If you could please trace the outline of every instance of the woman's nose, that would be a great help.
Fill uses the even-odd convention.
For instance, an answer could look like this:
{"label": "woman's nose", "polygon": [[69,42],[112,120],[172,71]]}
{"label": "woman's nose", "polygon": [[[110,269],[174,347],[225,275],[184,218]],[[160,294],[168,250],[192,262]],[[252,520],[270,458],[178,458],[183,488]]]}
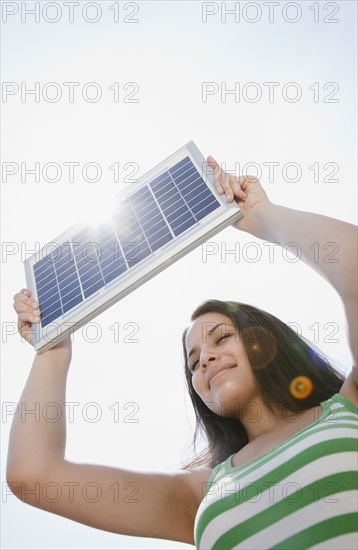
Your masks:
{"label": "woman's nose", "polygon": [[200,361],[201,365],[201,367],[205,369],[210,361],[211,362],[212,362],[216,360],[216,355],[211,352],[204,352]]}

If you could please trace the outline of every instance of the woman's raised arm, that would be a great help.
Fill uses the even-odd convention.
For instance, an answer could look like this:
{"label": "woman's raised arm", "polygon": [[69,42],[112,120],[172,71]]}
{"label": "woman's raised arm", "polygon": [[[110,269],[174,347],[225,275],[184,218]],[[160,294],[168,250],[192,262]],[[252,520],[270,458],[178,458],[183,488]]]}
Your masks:
{"label": "woman's raised arm", "polygon": [[[357,351],[357,226],[336,219],[321,215],[288,208],[271,203],[256,177],[251,176],[235,177],[226,173],[212,157],[208,157],[208,161],[214,172],[214,182],[219,193],[225,194],[229,202],[235,200],[243,211],[246,216],[234,224],[234,227],[247,232],[263,240],[273,242],[283,246],[291,244],[289,251],[297,255],[306,263],[321,275],[333,286],[340,296],[344,304],[348,325],[349,340],[355,364],[358,364]],[[358,384],[357,368],[353,368],[352,379]]]}
{"label": "woman's raised arm", "polygon": [[[171,473],[153,473],[139,472],[92,464],[71,462],[65,458],[66,436],[66,382],[71,360],[71,345],[68,339],[42,354],[36,354],[27,382],[19,401],[18,411],[14,416],[11,430],[7,466],[7,481],[10,489],[21,500],[31,505],[91,526],[100,529],[127,535],[168,539],[194,544],[193,533],[196,510],[203,496],[202,491],[211,472],[209,469],[181,470]],[[29,291],[25,289],[15,296],[14,308],[18,314],[19,332],[32,344],[31,321],[35,318]],[[50,421],[54,409],[56,421]],[[148,449],[143,449],[144,456]]]}

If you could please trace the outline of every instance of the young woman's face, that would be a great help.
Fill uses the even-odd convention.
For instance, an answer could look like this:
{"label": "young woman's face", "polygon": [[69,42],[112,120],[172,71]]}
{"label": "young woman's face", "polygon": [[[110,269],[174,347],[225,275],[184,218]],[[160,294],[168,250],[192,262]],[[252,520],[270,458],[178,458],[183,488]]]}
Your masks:
{"label": "young woman's face", "polygon": [[234,416],[238,418],[249,404],[260,400],[259,385],[252,372],[247,355],[238,332],[230,318],[220,313],[210,312],[200,316],[190,325],[186,338],[187,359],[189,367],[192,373],[192,382],[194,390],[208,407],[219,416]]}

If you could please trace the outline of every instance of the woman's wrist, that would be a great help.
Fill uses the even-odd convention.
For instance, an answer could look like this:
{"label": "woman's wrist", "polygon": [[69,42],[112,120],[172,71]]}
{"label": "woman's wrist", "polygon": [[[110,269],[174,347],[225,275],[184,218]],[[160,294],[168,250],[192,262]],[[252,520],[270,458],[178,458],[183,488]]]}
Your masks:
{"label": "woman's wrist", "polygon": [[37,352],[35,356],[42,361],[49,362],[54,362],[58,363],[65,364],[69,367],[72,357],[72,345],[69,333],[66,337],[53,347],[49,349],[44,352]]}
{"label": "woman's wrist", "polygon": [[274,221],[278,206],[268,200],[257,205],[257,209],[254,212],[254,226],[255,236],[263,240],[270,241],[275,240]]}
{"label": "woman's wrist", "polygon": [[235,227],[249,233],[254,236],[265,241],[271,241],[275,240],[273,225],[275,217],[275,212],[277,209],[277,205],[267,200],[257,202],[257,203],[251,206],[250,210],[246,212],[244,211],[245,216],[235,225]]}

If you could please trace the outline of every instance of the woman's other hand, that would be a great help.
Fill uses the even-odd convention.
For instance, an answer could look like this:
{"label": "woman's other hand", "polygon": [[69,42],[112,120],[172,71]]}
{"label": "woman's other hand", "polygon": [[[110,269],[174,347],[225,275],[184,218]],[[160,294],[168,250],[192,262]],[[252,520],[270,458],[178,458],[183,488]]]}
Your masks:
{"label": "woman's other hand", "polygon": [[[34,346],[32,325],[41,321],[41,315],[38,303],[31,298],[31,291],[27,289],[22,289],[20,292],[14,295],[14,301],[13,306],[18,316],[17,323],[19,335],[31,345]],[[61,355],[65,352],[67,360],[71,358],[71,346],[70,333],[68,333],[59,343],[55,345],[48,351],[57,350],[61,350]]]}
{"label": "woman's other hand", "polygon": [[19,335],[26,340],[29,344],[34,345],[33,339],[32,324],[40,321],[40,315],[39,304],[31,298],[31,292],[27,289],[22,289],[20,292],[14,295],[14,302],[13,306],[18,316],[17,323]]}
{"label": "woman's other hand", "polygon": [[251,233],[255,233],[255,219],[261,209],[271,204],[266,193],[258,180],[255,176],[234,176],[225,172],[215,160],[212,156],[208,156],[207,160],[209,165],[213,170],[213,178],[215,187],[217,191],[221,195],[225,193],[228,203],[235,201],[244,213],[244,217],[232,224],[232,227]]}

